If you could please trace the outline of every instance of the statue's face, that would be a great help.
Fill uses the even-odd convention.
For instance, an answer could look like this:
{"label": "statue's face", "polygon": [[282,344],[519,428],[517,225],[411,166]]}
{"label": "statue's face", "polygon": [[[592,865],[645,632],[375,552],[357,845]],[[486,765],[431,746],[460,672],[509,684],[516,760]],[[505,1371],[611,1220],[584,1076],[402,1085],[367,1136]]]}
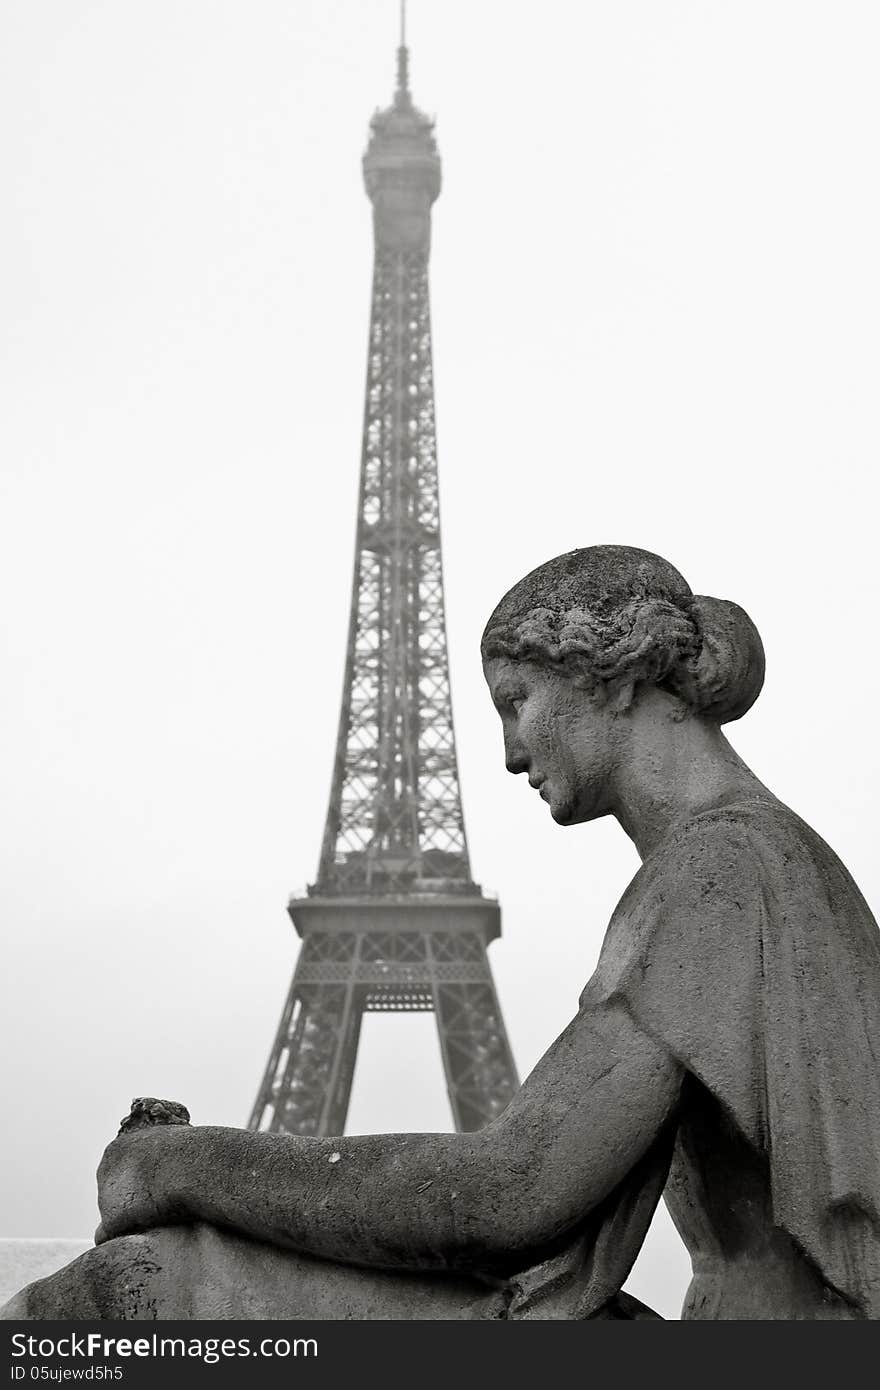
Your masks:
{"label": "statue's face", "polygon": [[570,679],[531,663],[496,657],[484,663],[484,673],[503,725],[506,766],[511,773],[527,773],[530,785],[536,788],[559,824],[574,824],[604,815],[610,811],[610,777],[617,759],[620,725],[610,704],[594,699]]}

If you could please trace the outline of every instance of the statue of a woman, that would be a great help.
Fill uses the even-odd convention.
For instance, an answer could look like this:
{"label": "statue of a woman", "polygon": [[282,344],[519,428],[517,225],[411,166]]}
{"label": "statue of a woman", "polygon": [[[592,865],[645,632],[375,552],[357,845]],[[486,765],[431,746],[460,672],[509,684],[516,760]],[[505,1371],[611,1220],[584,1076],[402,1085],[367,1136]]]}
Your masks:
{"label": "statue of a woman", "polygon": [[124,1134],[109,1146],[98,1174],[103,1243],[7,1305],[6,1317],[187,1317],[452,1318],[633,1316],[633,1302],[619,1295],[662,1190],[695,1267],[685,1318],[880,1318],[880,933],[858,889],[830,848],[762,784],[731,748],[719,726],[744,714],[762,688],[764,652],[748,615],[731,602],[695,597],[677,570],[655,555],[625,547],[595,547],[556,558],[524,578],[498,605],[482,638],[486,677],[503,726],[507,768],[527,776],[562,826],[614,815],[644,861],[613,914],[598,965],[574,1017],[501,1117],[478,1133],[310,1139],[181,1124]]}

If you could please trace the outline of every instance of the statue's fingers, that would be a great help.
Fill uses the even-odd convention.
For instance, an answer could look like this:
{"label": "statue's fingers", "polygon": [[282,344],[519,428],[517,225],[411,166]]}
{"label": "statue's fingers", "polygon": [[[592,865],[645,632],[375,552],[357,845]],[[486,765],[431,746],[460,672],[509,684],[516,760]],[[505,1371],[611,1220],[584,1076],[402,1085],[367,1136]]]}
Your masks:
{"label": "statue's fingers", "polygon": [[153,1097],[133,1098],[129,1114],[121,1120],[119,1134],[160,1125],[188,1125],[190,1121],[190,1114],[187,1108],[180,1103]]}

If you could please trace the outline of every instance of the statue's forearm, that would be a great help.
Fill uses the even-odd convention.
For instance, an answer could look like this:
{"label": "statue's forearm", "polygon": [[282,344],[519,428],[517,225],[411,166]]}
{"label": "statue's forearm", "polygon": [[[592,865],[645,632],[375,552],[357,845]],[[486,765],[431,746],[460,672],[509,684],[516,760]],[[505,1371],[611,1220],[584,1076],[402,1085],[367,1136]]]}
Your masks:
{"label": "statue's forearm", "polygon": [[509,1188],[510,1176],[498,1171],[485,1136],[469,1134],[381,1135],[318,1140],[209,1127],[192,1128],[173,1149],[174,1174],[157,1175],[161,1184],[168,1176],[174,1206],[184,1217],[202,1219],[302,1252],[353,1263],[393,1268],[491,1267],[514,1256],[509,1246],[518,1244],[517,1233],[510,1230],[510,1214],[499,1200],[502,1184]]}
{"label": "statue's forearm", "polygon": [[681,1064],[633,1024],[624,1008],[588,1002],[540,1062],[501,1117],[478,1133],[389,1135],[315,1139],[218,1128],[178,1126],[149,1135],[121,1136],[106,1152],[99,1175],[101,1213],[109,1236],[173,1220],[205,1220],[278,1245],[345,1262],[383,1267],[513,1272],[538,1261],[622,1180],[664,1128],[678,1107],[682,1076]]}

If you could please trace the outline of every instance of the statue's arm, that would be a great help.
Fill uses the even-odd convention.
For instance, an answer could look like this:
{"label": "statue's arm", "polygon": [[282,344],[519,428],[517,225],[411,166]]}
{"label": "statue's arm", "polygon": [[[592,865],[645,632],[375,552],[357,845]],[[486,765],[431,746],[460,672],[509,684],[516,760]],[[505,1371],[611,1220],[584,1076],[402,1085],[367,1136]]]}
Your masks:
{"label": "statue's arm", "polygon": [[586,1005],[548,1051],[502,1116],[485,1129],[474,1133],[361,1136],[318,1139],[208,1127],[172,1127],[121,1137],[108,1148],[99,1173],[99,1203],[107,1236],[172,1221],[204,1220],[274,1244],[349,1263],[394,1268],[453,1268],[516,1269],[536,1261],[555,1238],[574,1226],[621,1181],[650,1145],[676,1108],[681,1082],[680,1065],[636,1026],[622,1006]]}

